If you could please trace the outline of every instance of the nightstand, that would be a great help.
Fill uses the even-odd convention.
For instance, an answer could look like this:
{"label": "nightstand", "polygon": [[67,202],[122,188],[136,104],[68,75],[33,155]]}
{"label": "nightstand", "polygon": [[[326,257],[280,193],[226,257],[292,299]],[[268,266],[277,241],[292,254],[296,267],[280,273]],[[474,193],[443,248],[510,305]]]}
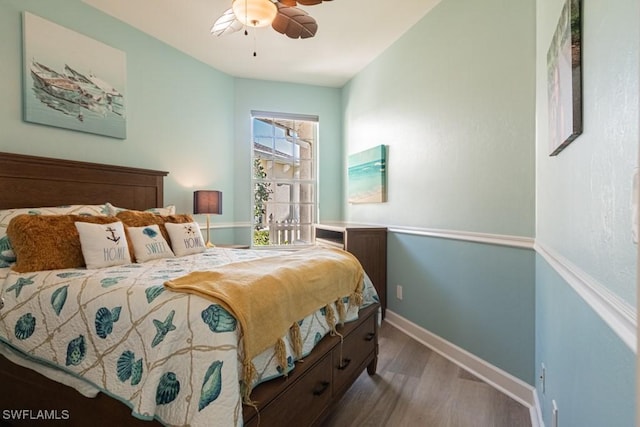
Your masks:
{"label": "nightstand", "polygon": [[324,223],[315,225],[315,238],[316,244],[343,249],[355,255],[358,259],[375,287],[379,297],[382,310],[382,317],[384,318],[386,309],[387,265],[387,228],[383,227],[343,223]]}

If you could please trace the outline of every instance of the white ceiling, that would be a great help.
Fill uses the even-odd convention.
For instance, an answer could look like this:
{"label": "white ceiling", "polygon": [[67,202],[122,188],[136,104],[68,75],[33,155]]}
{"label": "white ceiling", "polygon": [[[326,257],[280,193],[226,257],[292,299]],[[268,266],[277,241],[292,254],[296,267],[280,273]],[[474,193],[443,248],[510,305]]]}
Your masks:
{"label": "white ceiling", "polygon": [[[250,30],[248,37],[242,31],[219,37],[210,34],[211,26],[220,15],[230,8],[232,0],[82,0],[86,3],[128,24],[221,71],[237,77],[292,82],[334,87],[340,87],[394,42],[441,0],[335,0],[309,7],[299,6],[316,19],[319,28],[315,37],[310,39],[290,39],[269,27]],[[252,56],[255,49],[257,56]]]}

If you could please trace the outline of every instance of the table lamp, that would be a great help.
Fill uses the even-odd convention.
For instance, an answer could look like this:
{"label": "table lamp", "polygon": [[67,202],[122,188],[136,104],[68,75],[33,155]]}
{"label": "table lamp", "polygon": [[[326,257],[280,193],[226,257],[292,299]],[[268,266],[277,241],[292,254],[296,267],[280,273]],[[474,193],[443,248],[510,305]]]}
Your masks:
{"label": "table lamp", "polygon": [[207,231],[207,238],[206,247],[212,247],[216,246],[210,242],[210,223],[209,214],[222,214],[222,192],[215,190],[199,190],[194,192],[193,207],[194,214],[206,214],[207,221],[206,225]]}

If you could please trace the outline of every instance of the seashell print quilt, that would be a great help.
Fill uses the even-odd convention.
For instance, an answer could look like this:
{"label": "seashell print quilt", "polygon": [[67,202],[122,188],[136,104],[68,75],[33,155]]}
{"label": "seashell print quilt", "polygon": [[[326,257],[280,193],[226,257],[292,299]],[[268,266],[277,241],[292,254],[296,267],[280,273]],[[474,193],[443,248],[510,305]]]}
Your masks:
{"label": "seashell print quilt", "polygon": [[[165,424],[200,426],[209,425],[214,418],[217,425],[242,426],[242,403],[239,380],[242,376],[239,349],[239,332],[236,320],[223,308],[209,300],[190,294],[173,292],[162,285],[165,281],[180,277],[192,271],[234,262],[274,255],[284,252],[214,248],[199,254],[93,270],[81,269],[56,270],[21,274],[9,271],[2,288],[4,306],[0,311],[0,341],[23,354],[26,358],[58,367],[64,372],[87,381],[101,391],[124,402],[131,407],[133,416],[143,419],[156,419]],[[299,321],[300,331],[303,341],[303,356],[309,355],[316,343],[330,331],[323,309]],[[283,375],[283,369],[277,366],[273,348],[252,359],[259,373],[255,384]],[[363,307],[379,299],[369,279],[365,277]],[[295,357],[287,335],[286,339],[288,371],[295,368]],[[357,318],[357,306],[347,310],[347,321]]]}

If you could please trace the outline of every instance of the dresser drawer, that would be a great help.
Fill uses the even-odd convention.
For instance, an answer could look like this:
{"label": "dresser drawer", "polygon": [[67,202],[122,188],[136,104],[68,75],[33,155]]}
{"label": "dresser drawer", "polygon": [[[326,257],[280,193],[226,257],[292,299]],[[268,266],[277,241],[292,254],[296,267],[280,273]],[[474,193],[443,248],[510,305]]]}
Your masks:
{"label": "dresser drawer", "polygon": [[[260,426],[311,426],[321,413],[325,410],[332,398],[331,363],[331,354],[327,354],[318,364],[303,375],[293,387],[282,395],[283,405],[267,405],[260,413],[259,422]],[[283,406],[293,410],[283,410]],[[299,408],[305,408],[301,412]]]}
{"label": "dresser drawer", "polygon": [[333,379],[334,383],[334,392],[339,393],[341,388],[351,384],[353,377],[359,375],[362,371],[362,365],[371,354],[375,353],[376,349],[376,341],[375,337],[376,331],[376,316],[372,315],[354,330],[345,337],[342,345],[338,344],[332,351]]}

